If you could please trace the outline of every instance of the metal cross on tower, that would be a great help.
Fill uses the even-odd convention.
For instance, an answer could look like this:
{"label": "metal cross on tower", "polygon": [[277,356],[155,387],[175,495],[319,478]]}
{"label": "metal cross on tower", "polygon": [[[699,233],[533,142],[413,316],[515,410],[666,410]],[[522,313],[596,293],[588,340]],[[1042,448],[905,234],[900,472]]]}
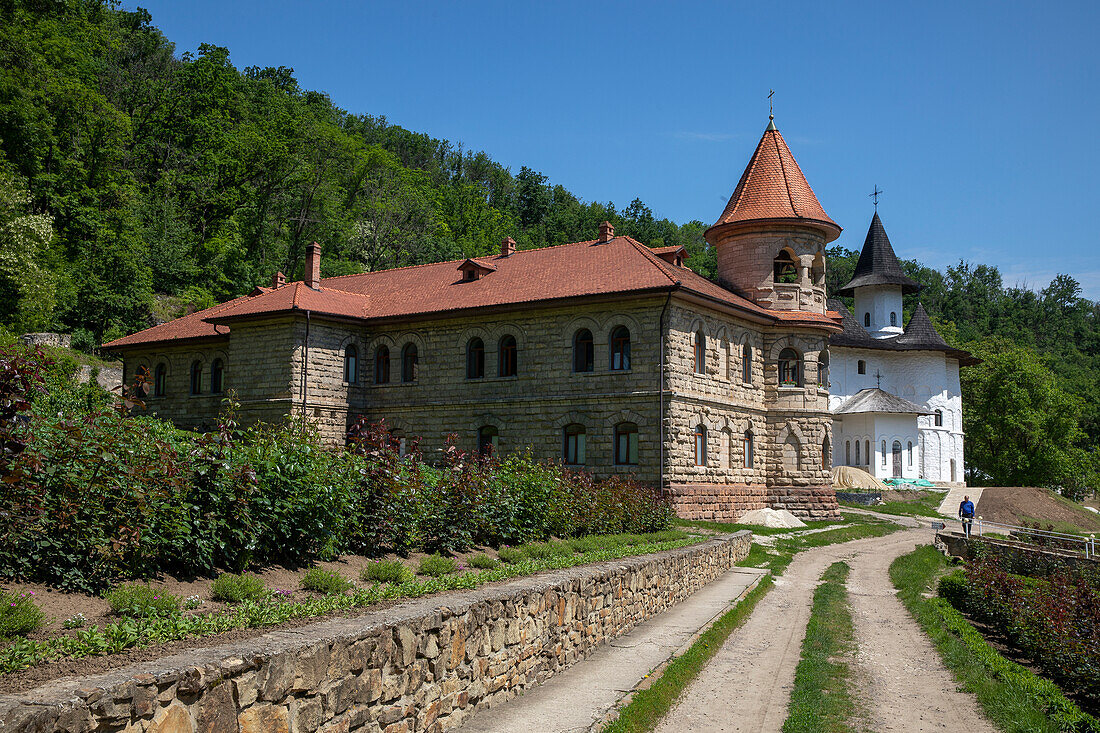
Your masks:
{"label": "metal cross on tower", "polygon": [[873,192],[868,196],[873,198],[875,209],[877,213],[878,197],[884,192],[878,188],[876,183]]}
{"label": "metal cross on tower", "polygon": [[876,384],[877,388],[881,388],[881,380],[882,376],[879,370],[876,370],[875,376],[876,378]]}
{"label": "metal cross on tower", "polygon": [[774,119],[774,112],[773,103],[774,89],[770,89],[768,97],[769,99],[769,119]]}

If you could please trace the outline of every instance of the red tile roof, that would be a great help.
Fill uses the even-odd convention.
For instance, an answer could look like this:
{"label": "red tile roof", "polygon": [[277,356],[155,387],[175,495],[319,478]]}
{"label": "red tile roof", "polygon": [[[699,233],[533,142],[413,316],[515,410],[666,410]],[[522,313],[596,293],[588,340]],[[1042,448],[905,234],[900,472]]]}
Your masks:
{"label": "red tile roof", "polygon": [[824,211],[781,135],[773,124],[769,124],[724,211],[711,229],[729,224],[766,220],[791,220],[812,223],[825,231],[827,242],[839,237],[841,229]]}
{"label": "red tile roof", "polygon": [[225,335],[229,321],[298,310],[338,317],[370,320],[429,316],[442,313],[591,296],[666,291],[677,288],[736,309],[763,322],[796,322],[827,326],[836,322],[819,314],[800,314],[767,310],[687,269],[666,262],[653,250],[628,237],[616,237],[605,243],[590,241],[515,252],[509,256],[478,257],[477,264],[495,268],[478,279],[464,282],[459,268],[468,260],[443,262],[322,279],[320,291],[295,282],[276,289],[260,288],[259,292],[105,344],[105,348],[122,348],[141,344]]}

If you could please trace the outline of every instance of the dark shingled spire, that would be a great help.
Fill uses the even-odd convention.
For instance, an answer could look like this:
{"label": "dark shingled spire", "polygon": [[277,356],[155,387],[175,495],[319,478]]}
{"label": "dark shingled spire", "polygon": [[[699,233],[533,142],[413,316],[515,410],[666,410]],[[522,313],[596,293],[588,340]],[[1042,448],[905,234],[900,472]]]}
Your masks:
{"label": "dark shingled spire", "polygon": [[946,342],[940,335],[935,328],[922,304],[919,303],[905,328],[904,333],[893,339],[896,345],[910,349],[921,349],[938,350],[950,348]]}
{"label": "dark shingled spire", "polygon": [[900,286],[904,294],[919,292],[923,288],[920,284],[906,276],[899,263],[876,210],[871,223],[851,281],[841,289],[837,291],[837,295],[848,296],[854,295],[854,289],[861,286],[890,285]]}

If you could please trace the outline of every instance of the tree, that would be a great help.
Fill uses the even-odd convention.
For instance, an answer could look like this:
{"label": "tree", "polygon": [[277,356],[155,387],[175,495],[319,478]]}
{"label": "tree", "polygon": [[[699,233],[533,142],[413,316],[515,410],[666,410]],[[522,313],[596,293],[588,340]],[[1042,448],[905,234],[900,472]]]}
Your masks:
{"label": "tree", "polygon": [[1036,353],[1004,341],[973,343],[968,346],[983,362],[980,366],[962,370],[964,426],[968,441],[968,470],[970,480],[987,485],[1016,486],[1042,486],[1061,489],[1075,497],[1096,480],[1096,474],[1085,447],[1085,435],[1078,425],[1084,403],[1080,398],[1061,389],[1055,376]]}
{"label": "tree", "polygon": [[30,197],[22,180],[5,167],[0,167],[0,322],[19,332],[41,330],[51,327],[53,321],[55,280],[53,275],[44,264],[47,249],[53,237],[53,219],[50,215],[29,213]]}

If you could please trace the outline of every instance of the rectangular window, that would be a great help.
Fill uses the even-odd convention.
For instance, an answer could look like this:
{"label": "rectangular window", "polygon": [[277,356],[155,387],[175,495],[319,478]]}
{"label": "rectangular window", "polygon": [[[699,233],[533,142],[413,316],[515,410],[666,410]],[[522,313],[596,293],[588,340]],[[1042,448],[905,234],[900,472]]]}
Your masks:
{"label": "rectangular window", "polygon": [[619,465],[636,465],[638,462],[638,435],[636,426],[631,425],[620,427],[616,430],[615,439],[615,463]]}
{"label": "rectangular window", "polygon": [[566,464],[575,465],[583,465],[586,461],[586,434],[583,432],[567,432],[565,435],[565,440],[563,460]]}

